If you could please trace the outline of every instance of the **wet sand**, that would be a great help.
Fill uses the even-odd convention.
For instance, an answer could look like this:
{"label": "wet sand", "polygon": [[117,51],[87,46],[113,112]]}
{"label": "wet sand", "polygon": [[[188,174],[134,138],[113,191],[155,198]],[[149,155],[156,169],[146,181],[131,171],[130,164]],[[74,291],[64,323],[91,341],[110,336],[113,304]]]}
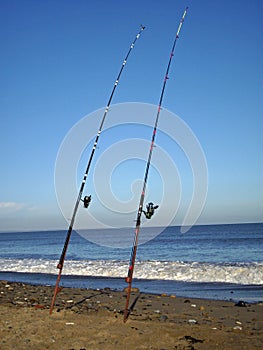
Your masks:
{"label": "wet sand", "polygon": [[126,323],[123,323],[123,311],[125,304],[126,293],[114,291],[107,288],[100,290],[65,288],[58,294],[52,315],[48,314],[54,287],[44,286],[34,286],[21,283],[12,283],[5,281],[0,281],[0,349],[22,349],[97,350],[103,349],[138,350],[149,349],[153,350],[196,349],[263,349],[263,303],[250,304],[239,302],[178,298],[174,295],[170,296],[166,295],[142,294],[136,290],[132,293],[131,300],[134,306]]}

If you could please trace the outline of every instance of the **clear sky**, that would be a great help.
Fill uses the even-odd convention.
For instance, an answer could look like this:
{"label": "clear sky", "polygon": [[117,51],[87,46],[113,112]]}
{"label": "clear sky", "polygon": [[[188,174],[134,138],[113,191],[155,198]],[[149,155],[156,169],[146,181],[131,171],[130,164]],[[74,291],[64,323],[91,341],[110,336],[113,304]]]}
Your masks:
{"label": "clear sky", "polygon": [[[180,117],[192,131],[200,143],[206,158],[209,181],[205,207],[197,223],[263,222],[263,170],[262,73],[263,2],[259,0],[212,1],[204,0],[187,1],[163,0],[128,1],[112,0],[57,0],[0,0],[0,40],[1,44],[0,113],[1,117],[0,140],[0,230],[27,230],[68,228],[57,202],[54,175],[56,160],[61,143],[72,127],[84,117],[105,106],[124,57],[142,23],[146,28],[130,56],[113,99],[113,104],[132,102],[158,104],[165,71],[175,33],[185,7],[189,8],[175,52],[162,106]],[[184,172],[183,155],[161,132],[157,137],[158,148],[165,148],[178,170],[182,184],[180,202],[174,204],[172,196],[176,193],[176,180],[171,185],[171,195],[159,196],[164,185],[159,183],[172,169],[166,168],[167,174],[160,174],[152,168],[149,177],[149,199],[161,200],[164,206],[174,207],[175,215],[171,224],[180,224],[189,204],[193,185],[190,172]],[[125,201],[131,194],[131,183],[143,178],[145,163],[140,159],[122,163],[113,173],[111,187],[117,197]],[[151,128],[137,125],[130,128],[125,127],[121,129],[122,138],[116,137],[114,128],[102,134],[100,147],[96,152],[95,163],[111,143],[114,148],[116,143],[131,136],[140,140],[151,138]],[[95,193],[92,173],[89,178],[87,194],[91,192],[95,203],[89,210],[106,225],[113,226],[119,221],[118,214],[110,215],[95,205],[99,195]],[[140,184],[133,188],[135,207],[124,226],[133,225],[140,196],[141,188]],[[85,170],[85,161],[89,155],[87,149],[77,167],[77,177],[80,182]],[[93,119],[93,131],[95,135],[100,122],[100,117]],[[67,204],[72,212],[75,199],[74,195]],[[98,174],[97,186],[105,184]],[[141,143],[147,156],[148,145]],[[87,227],[95,225],[86,219]],[[125,144],[119,146],[125,150]]]}

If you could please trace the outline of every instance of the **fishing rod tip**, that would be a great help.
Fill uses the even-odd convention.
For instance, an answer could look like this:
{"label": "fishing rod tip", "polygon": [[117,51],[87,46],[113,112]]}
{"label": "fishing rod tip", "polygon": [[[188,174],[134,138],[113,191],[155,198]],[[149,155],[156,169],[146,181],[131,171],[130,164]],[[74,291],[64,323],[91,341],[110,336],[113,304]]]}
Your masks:
{"label": "fishing rod tip", "polygon": [[145,28],[146,27],[141,24],[141,30],[144,30]]}

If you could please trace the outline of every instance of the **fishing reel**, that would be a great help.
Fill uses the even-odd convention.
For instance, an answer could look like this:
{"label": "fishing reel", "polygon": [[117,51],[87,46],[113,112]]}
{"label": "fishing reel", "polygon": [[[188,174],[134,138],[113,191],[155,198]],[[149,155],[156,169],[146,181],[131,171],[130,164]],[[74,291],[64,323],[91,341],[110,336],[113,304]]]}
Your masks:
{"label": "fishing reel", "polygon": [[84,208],[88,208],[89,205],[91,201],[91,195],[87,196],[85,196],[83,200],[82,199],[83,203]]}
{"label": "fishing reel", "polygon": [[152,219],[151,218],[153,215],[155,211],[159,206],[157,205],[155,205],[151,202],[149,202],[146,206],[146,212],[144,209],[143,212],[144,213],[146,218],[148,219]]}

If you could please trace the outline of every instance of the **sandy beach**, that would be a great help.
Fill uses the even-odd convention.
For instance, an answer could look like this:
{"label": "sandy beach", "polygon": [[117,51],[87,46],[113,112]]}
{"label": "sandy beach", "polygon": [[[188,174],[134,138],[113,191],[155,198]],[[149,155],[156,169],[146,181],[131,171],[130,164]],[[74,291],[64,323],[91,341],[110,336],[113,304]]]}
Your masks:
{"label": "sandy beach", "polygon": [[178,298],[174,295],[163,295],[142,294],[138,291],[134,291],[131,298],[134,307],[127,322],[123,324],[123,311],[126,293],[107,289],[99,290],[64,288],[58,295],[52,315],[48,314],[54,287],[46,286],[36,286],[0,281],[0,349],[64,349],[73,350],[95,349],[120,349],[135,350],[152,349],[157,350],[188,349],[263,349],[263,303],[249,304],[240,302],[236,303],[229,301],[215,301],[195,299]]}

